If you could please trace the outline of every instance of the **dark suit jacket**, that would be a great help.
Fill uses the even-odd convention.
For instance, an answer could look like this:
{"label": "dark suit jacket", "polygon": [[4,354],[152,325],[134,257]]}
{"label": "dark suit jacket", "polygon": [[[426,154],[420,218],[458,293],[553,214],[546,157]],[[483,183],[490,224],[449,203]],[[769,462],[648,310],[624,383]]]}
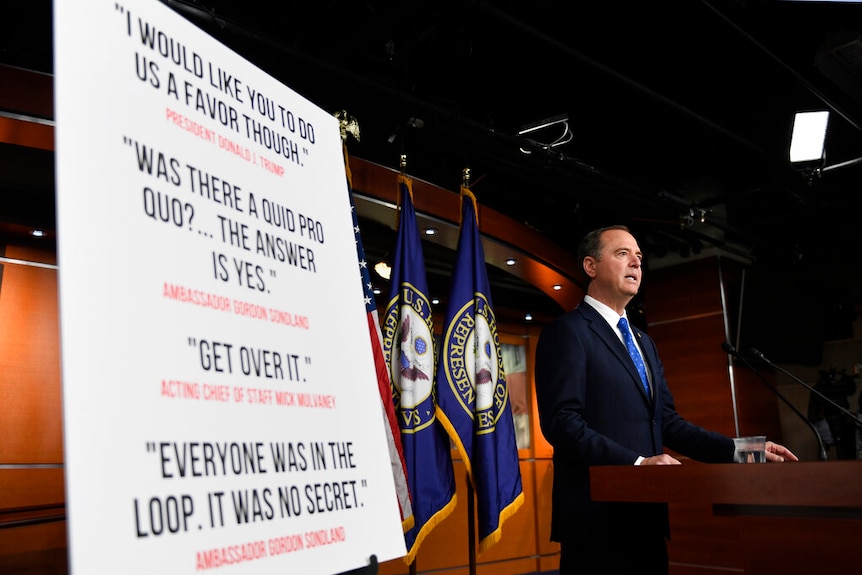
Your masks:
{"label": "dark suit jacket", "polygon": [[606,541],[608,537],[619,537],[646,529],[669,535],[666,506],[653,504],[623,504],[590,502],[589,465],[633,465],[638,456],[648,457],[662,453],[664,446],[693,459],[706,462],[733,462],[733,440],[690,423],[677,413],[654,342],[641,330],[631,326],[651,375],[653,399],[645,393],[635,367],[619,337],[595,309],[585,302],[574,310],[559,317],[542,330],[537,346],[535,372],[539,416],[542,432],[554,449],[554,468],[551,540],[563,542]]}

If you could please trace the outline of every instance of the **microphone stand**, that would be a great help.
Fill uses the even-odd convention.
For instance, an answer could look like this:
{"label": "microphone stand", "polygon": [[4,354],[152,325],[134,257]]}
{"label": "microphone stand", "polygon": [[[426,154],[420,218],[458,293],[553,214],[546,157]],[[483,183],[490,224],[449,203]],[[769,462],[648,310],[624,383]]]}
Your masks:
{"label": "microphone stand", "polygon": [[772,362],[764,356],[761,352],[751,347],[749,351],[752,355],[771,366],[777,369],[791,378],[798,383],[817,395],[825,401],[832,407],[844,414],[854,421],[856,427],[862,428],[862,422],[851,412],[847,409],[841,406],[807,383],[784,368]]}
{"label": "microphone stand", "polygon": [[810,419],[803,414],[774,386],[757,370],[753,367],[749,361],[743,356],[731,345],[725,342],[721,345],[724,351],[743,362],[744,365],[752,372],[786,405],[801,419],[806,423],[815,435],[819,449],[819,459],[822,461],[827,461],[827,452],[820,433]]}

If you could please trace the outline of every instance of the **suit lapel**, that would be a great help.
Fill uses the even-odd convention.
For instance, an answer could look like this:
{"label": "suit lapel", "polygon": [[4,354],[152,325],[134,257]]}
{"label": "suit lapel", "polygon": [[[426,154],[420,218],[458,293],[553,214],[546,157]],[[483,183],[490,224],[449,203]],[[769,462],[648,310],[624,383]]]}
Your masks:
{"label": "suit lapel", "polygon": [[[644,398],[649,402],[650,399],[644,390],[640,376],[624,345],[615,332],[595,309],[587,304],[579,306],[591,329],[605,344],[608,349],[617,359],[630,375],[634,384]],[[632,330],[640,345],[641,332],[632,326]],[[643,351],[645,363],[652,377],[652,368]]]}

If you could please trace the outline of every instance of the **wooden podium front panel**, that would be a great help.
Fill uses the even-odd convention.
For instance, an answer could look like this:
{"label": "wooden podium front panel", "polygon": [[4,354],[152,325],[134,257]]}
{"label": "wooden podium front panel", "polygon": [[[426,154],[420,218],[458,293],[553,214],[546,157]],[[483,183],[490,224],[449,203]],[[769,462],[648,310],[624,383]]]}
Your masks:
{"label": "wooden podium front panel", "polygon": [[594,500],[664,502],[669,504],[671,539],[669,543],[670,571],[673,575],[709,574],[729,571],[756,574],[809,575],[817,570],[859,572],[859,539],[862,534],[862,461],[835,461],[775,464],[709,464],[687,463],[681,466],[643,467],[596,467],[591,470],[592,492]]}
{"label": "wooden podium front panel", "polygon": [[843,460],[827,462],[797,462],[781,464],[706,464],[691,462],[678,466],[604,466],[591,468],[592,494],[594,500],[621,501],[672,502],[730,505],[771,506],[775,508],[808,507],[812,513],[819,508],[840,507],[862,515],[862,461]]}

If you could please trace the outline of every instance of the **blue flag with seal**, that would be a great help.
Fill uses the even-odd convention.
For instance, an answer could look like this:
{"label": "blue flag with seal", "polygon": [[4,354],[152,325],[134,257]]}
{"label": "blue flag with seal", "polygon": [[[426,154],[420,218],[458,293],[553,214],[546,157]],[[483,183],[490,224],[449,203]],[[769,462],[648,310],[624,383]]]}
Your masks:
{"label": "blue flag with seal", "polygon": [[475,492],[480,552],[488,549],[501,539],[503,522],[517,511],[524,502],[511,403],[508,391],[482,244],[479,232],[475,198],[468,188],[461,186],[461,224],[454,269],[445,319],[436,384],[439,417],[466,464],[470,483]]}
{"label": "blue flag with seal", "polygon": [[402,174],[398,176],[400,211],[389,297],[382,328],[384,353],[389,367],[395,407],[400,427],[415,525],[405,533],[407,552],[405,563],[412,564],[426,535],[453,511],[456,504],[455,482],[448,435],[438,420],[434,387],[434,373],[436,362],[432,313],[429,299],[423,252],[412,199],[412,180]]}

